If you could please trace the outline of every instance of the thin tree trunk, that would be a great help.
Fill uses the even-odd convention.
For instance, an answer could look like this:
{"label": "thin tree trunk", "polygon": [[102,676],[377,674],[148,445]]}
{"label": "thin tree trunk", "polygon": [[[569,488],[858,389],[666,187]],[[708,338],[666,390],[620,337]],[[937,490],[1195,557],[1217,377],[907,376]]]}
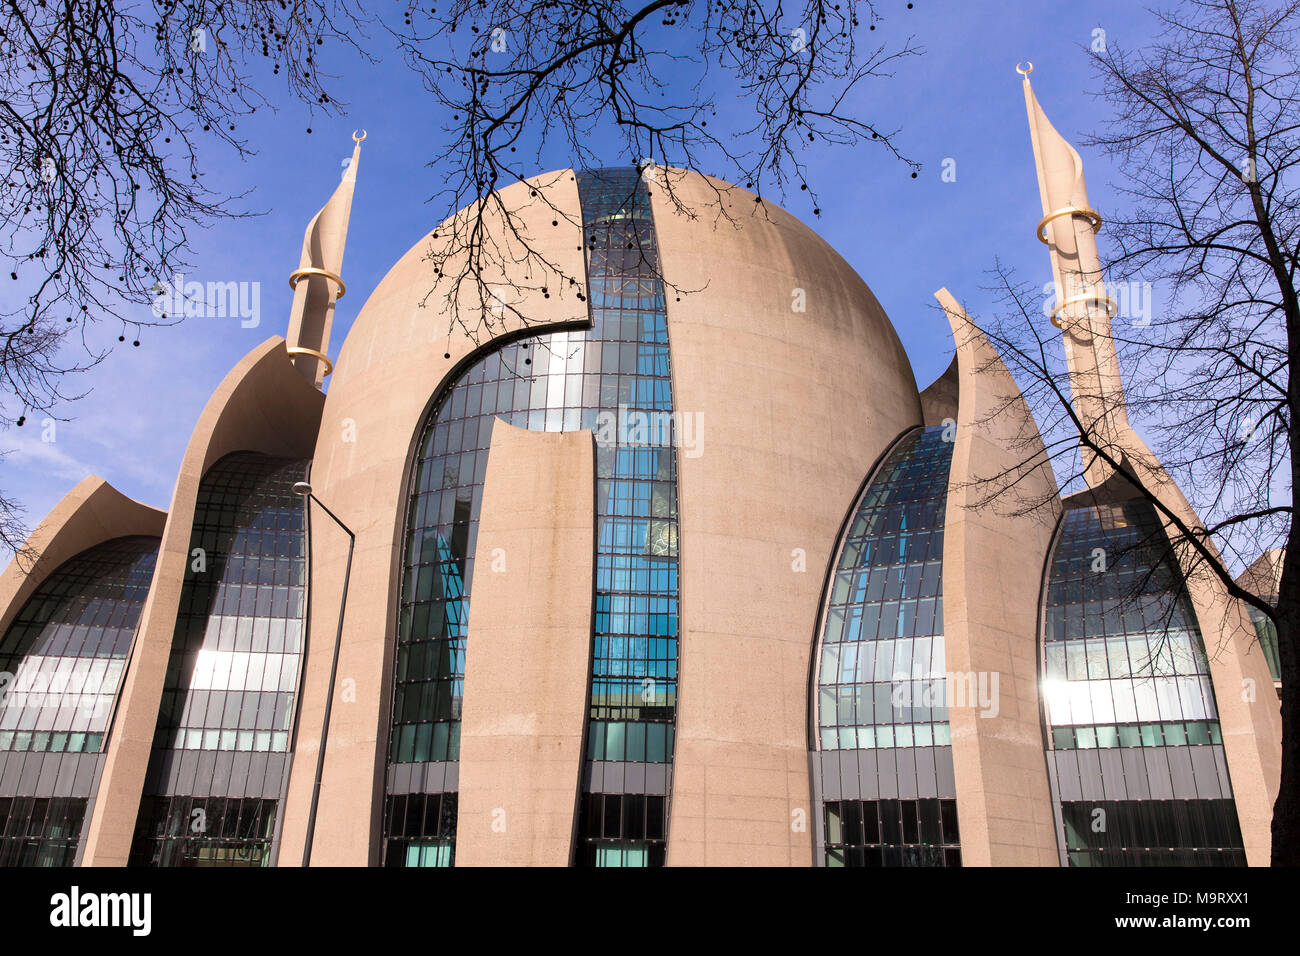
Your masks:
{"label": "thin tree trunk", "polygon": [[1282,720],[1282,758],[1279,790],[1273,813],[1271,862],[1273,866],[1300,866],[1300,780],[1300,710],[1297,699],[1298,660],[1296,639],[1300,630],[1300,550],[1300,528],[1293,522],[1285,555],[1279,590],[1276,625],[1282,692],[1281,716]]}

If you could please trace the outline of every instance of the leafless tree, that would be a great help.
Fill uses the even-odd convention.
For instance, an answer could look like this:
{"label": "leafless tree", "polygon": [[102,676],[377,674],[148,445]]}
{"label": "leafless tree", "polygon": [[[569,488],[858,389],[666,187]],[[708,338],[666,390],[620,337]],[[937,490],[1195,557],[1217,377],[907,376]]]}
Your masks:
{"label": "leafless tree", "polygon": [[287,94],[324,109],[331,105],[316,62],[325,43],[349,42],[356,15],[346,3],[174,2],[114,2],[110,0],[41,0],[0,5],[0,253],[10,290],[0,311],[0,398],[7,422],[22,423],[28,412],[50,412],[75,397],[67,375],[101,361],[105,352],[87,334],[91,326],[106,319],[120,326],[120,342],[143,325],[173,323],[177,317],[150,313],[156,283],[183,266],[190,233],[220,217],[239,214],[231,196],[217,195],[203,185],[200,149],[212,146],[209,163],[224,158],[220,146],[243,156],[249,148],[238,132],[239,121],[270,102],[262,91],[271,76],[281,75]]}
{"label": "leafless tree", "polygon": [[[1290,374],[1290,359],[1300,345],[1300,302],[1295,288],[1300,249],[1300,3],[1256,0],[1188,0],[1157,14],[1163,30],[1144,49],[1088,51],[1100,82],[1099,94],[1115,111],[1107,129],[1084,143],[1116,158],[1127,208],[1107,211],[1108,271],[1111,283],[1134,302],[1146,283],[1161,293],[1162,311],[1150,318],[1130,308],[1114,318],[1110,333],[1124,369],[1128,395],[1108,395],[1146,435],[1154,451],[1202,517],[1199,525],[1183,521],[1165,489],[1143,485],[1106,436],[1073,408],[1059,337],[1047,324],[1046,296],[998,265],[995,281],[1005,307],[981,326],[1016,376],[1043,432],[1046,450],[1067,490],[1081,486],[1085,465],[1096,457],[1107,464],[1132,493],[1148,500],[1172,531],[1166,549],[1193,575],[1204,575],[1275,625],[1281,667],[1283,744],[1281,785],[1273,816],[1273,862],[1282,866],[1300,864],[1300,709],[1297,705],[1297,632],[1300,627],[1300,543],[1293,520],[1298,455],[1291,429],[1300,403],[1300,384]],[[1286,548],[1279,596],[1239,584],[1234,573],[1271,547]],[[1018,477],[1033,460],[1032,442],[1026,441],[1019,467],[983,478],[988,501],[1028,511],[1043,503],[1017,497]]]}
{"label": "leafless tree", "polygon": [[25,542],[26,532],[22,519],[23,511],[20,503],[0,492],[0,545],[14,554],[15,559],[23,562],[23,568],[29,567],[33,554]]}
{"label": "leafless tree", "polygon": [[[871,142],[915,173],[919,165],[903,156],[896,143],[897,130],[880,128],[851,107],[851,97],[872,80],[888,77],[899,61],[920,53],[910,37],[893,44],[876,39],[879,17],[873,3],[806,0],[789,12],[780,4],[734,0],[568,3],[551,0],[454,0],[427,10],[411,2],[403,26],[393,31],[407,59],[451,120],[445,145],[430,162],[447,184],[437,198],[439,208],[476,210],[447,224],[430,259],[437,274],[449,273],[454,291],[441,305],[465,331],[476,335],[483,315],[498,313],[526,323],[508,304],[492,303],[482,276],[508,255],[517,266],[513,273],[554,274],[525,236],[507,231],[503,246],[485,239],[484,216],[513,221],[497,189],[535,174],[547,149],[558,147],[575,169],[611,164],[592,149],[595,130],[616,131],[626,161],[716,174],[758,193],[798,191],[813,215],[821,213],[805,160],[807,150]],[[667,172],[658,179],[668,201],[690,216],[674,194],[675,177]]]}
{"label": "leafless tree", "polygon": [[[540,258],[528,236],[507,229],[505,242],[489,240],[484,216],[514,217],[495,191],[536,173],[536,160],[552,141],[562,144],[572,167],[651,158],[659,163],[721,175],[761,192],[798,188],[818,210],[803,151],[869,140],[916,172],[895,144],[895,130],[876,128],[850,100],[869,81],[888,76],[895,61],[919,53],[909,37],[886,45],[879,15],[870,0],[807,0],[788,11],[779,1],[697,0],[562,2],[555,0],[454,0],[444,6],[407,4],[366,8],[354,0],[17,0],[0,4],[0,249],[11,290],[0,310],[0,427],[23,423],[31,412],[56,413],[77,397],[74,373],[102,361],[106,352],[91,327],[105,321],[119,326],[119,341],[137,344],[139,327],[179,319],[149,311],[159,283],[184,267],[191,233],[223,216],[244,215],[241,198],[204,187],[204,168],[250,150],[238,127],[252,113],[298,101],[314,112],[341,109],[333,89],[346,83],[329,69],[344,54],[376,59],[397,51],[422,78],[432,105],[444,118],[445,144],[430,160],[446,189],[433,198],[444,216],[467,206],[431,260],[429,285],[454,260],[458,291],[449,320],[476,336],[496,313],[483,277]],[[620,131],[626,156],[593,156],[591,133],[603,127]]]}

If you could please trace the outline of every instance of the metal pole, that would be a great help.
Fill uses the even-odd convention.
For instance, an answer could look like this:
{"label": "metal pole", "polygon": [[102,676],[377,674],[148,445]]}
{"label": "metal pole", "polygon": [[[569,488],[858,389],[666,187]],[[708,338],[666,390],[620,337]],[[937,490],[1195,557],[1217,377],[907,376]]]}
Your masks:
{"label": "metal pole", "polygon": [[352,531],[325,505],[312,492],[307,496],[317,503],[348,536],[349,541],[336,635],[333,650],[327,695],[319,744],[313,789],[303,853],[302,867],[308,867],[310,863],[323,771],[337,671],[355,537]]}

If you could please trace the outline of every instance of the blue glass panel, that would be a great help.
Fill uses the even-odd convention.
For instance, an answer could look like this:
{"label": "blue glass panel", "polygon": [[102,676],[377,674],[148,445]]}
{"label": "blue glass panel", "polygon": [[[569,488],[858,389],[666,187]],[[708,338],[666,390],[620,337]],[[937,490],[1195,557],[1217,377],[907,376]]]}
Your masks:
{"label": "blue glass panel", "polygon": [[[943,629],[942,572],[944,521],[952,448],[940,426],[910,432],[897,443],[866,487],[840,546],[821,635],[816,694],[812,704],[817,716],[819,750],[867,750],[927,748],[946,748],[950,742]],[[941,799],[932,791],[910,800],[844,799],[824,802],[821,809],[826,866],[960,866],[955,800]],[[933,750],[934,765],[951,776],[951,751]],[[918,792],[917,779],[895,783],[896,792]],[[880,766],[898,767],[892,756]]]}
{"label": "blue glass panel", "polygon": [[[517,427],[556,432],[590,428],[596,432],[596,608],[587,749],[589,758],[671,763],[676,701],[678,614],[676,453],[666,315],[648,195],[637,169],[621,168],[577,173],[586,244],[591,329],[549,333],[517,341],[483,356],[449,385],[432,410],[420,442],[407,519],[389,756],[390,764],[457,760],[467,625],[482,486],[493,424],[499,418]],[[386,861],[393,848],[395,822],[386,820]]]}
{"label": "blue glass panel", "polygon": [[[1051,749],[1180,748],[1221,745],[1221,732],[1203,639],[1162,524],[1149,502],[1135,501],[1073,508],[1064,515],[1052,558],[1045,603],[1042,693]],[[1231,799],[1063,801],[1064,837],[1070,865],[1243,865],[1241,834]],[[1126,780],[1130,792],[1147,790],[1146,781]]]}
{"label": "blue glass panel", "polygon": [[[824,732],[822,749],[854,749],[877,746],[911,746],[898,743],[899,725],[908,727],[904,740],[915,740],[914,726],[930,741],[941,726],[946,731],[946,696],[941,583],[944,514],[952,447],[937,427],[914,432],[902,439],[881,467],[864,494],[844,540],[833,579],[822,640],[818,684],[818,722]],[[872,731],[882,724],[890,730],[886,736]]]}
{"label": "blue glass panel", "polygon": [[[130,861],[134,866],[269,865],[279,792],[286,776],[300,670],[306,578],[305,502],[291,487],[306,476],[306,462],[241,452],[224,457],[208,469],[199,486],[186,569],[152,752]],[[177,775],[169,770],[179,766],[198,767],[197,773]]]}
{"label": "blue glass panel", "polygon": [[106,542],[78,555],[54,571],[25,603],[0,642],[0,751],[47,752],[97,752],[101,749],[109,718],[138,619],[151,583],[159,541],[150,537],[129,537]]}

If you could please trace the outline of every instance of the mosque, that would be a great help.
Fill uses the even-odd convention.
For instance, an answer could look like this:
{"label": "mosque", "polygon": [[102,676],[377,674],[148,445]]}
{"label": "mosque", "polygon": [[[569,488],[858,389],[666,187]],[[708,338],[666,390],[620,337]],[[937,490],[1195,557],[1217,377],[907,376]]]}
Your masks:
{"label": "mosque", "polygon": [[[1275,678],[1248,611],[1168,546],[1171,516],[1198,527],[1196,513],[1128,422],[1096,237],[1103,219],[1088,203],[1080,155],[1050,125],[1025,75],[1023,85],[1044,216],[1037,228],[1062,293],[1053,310],[1077,416],[1113,453],[1087,459],[1087,490],[1062,497],[1032,414],[997,352],[946,289],[936,294],[953,330],[956,357],[941,378],[920,390],[892,324],[864,281],[806,224],[745,190],[696,173],[653,166],[553,171],[507,187],[436,227],[396,262],[361,307],[344,342],[330,342],[363,136],[340,185],[306,230],[287,330],[254,348],[226,375],[195,423],[166,512],[129,499],[94,475],[75,486],[31,534],[36,561],[10,564],[0,589],[0,865],[1092,866],[1267,865],[1282,738]],[[974,479],[1011,470],[1030,507],[983,503]],[[1140,488],[1157,490],[1169,513],[1157,512]]]}

